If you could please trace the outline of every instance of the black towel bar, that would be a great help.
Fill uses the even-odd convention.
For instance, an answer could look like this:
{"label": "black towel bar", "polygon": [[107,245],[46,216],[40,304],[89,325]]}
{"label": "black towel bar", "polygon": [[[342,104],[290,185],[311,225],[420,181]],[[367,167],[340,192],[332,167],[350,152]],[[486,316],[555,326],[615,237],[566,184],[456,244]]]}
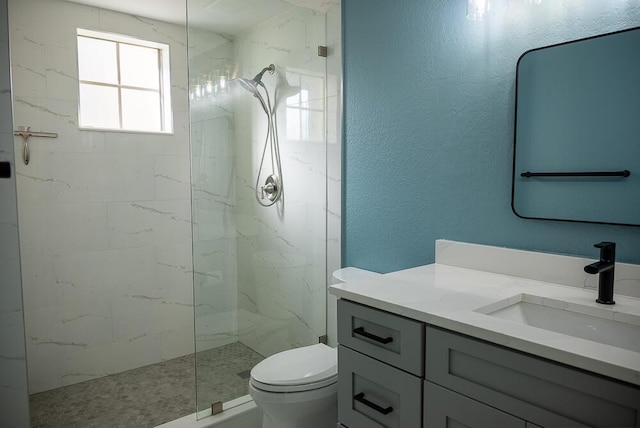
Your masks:
{"label": "black towel bar", "polygon": [[545,172],[541,173],[527,172],[521,173],[521,177],[529,178],[532,177],[625,177],[629,177],[631,174],[629,170],[624,170],[620,171],[605,171],[583,172]]}

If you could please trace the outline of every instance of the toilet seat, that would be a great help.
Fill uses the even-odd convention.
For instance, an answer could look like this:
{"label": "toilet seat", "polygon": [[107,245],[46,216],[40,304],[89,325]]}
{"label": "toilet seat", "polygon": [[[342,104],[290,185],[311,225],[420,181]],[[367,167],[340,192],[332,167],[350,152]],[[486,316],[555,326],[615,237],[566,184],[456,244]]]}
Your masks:
{"label": "toilet seat", "polygon": [[337,382],[337,354],[335,349],[322,344],[308,346],[284,351],[267,358],[255,366],[251,371],[251,377],[250,381],[254,388],[267,392],[299,392],[319,389]]}

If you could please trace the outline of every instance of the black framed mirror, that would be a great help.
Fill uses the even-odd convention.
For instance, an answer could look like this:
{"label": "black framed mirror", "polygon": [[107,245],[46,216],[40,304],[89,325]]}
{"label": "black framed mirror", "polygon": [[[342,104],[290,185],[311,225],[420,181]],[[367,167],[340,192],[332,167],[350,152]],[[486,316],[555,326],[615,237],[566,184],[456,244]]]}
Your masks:
{"label": "black framed mirror", "polygon": [[640,27],[535,49],[524,52],[518,60],[516,78],[516,107],[512,193],[512,209],[517,216],[529,219],[542,219],[640,226]]}

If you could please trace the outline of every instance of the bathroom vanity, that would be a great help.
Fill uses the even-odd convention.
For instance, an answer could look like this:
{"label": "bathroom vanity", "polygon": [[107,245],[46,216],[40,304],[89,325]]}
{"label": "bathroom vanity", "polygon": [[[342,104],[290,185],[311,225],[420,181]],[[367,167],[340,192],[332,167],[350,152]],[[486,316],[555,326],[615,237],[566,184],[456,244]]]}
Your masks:
{"label": "bathroom vanity", "polygon": [[640,270],[638,266],[619,264],[617,290],[630,295],[616,294],[617,305],[603,307],[595,302],[594,278],[577,269],[593,260],[443,241],[437,241],[435,264],[384,275],[377,280],[350,282],[331,286],[331,293],[339,297],[338,308],[338,391],[339,421],[347,428],[374,427],[573,427],[640,427],[640,299],[631,295],[640,292]]}

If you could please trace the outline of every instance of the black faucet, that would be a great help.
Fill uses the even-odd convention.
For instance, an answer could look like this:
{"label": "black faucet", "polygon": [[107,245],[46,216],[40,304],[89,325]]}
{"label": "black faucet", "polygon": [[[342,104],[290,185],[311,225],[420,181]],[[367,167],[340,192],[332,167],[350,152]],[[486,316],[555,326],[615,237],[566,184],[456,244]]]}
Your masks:
{"label": "black faucet", "polygon": [[593,246],[600,249],[600,260],[597,262],[584,267],[584,272],[591,274],[599,274],[598,297],[595,301],[598,303],[611,305],[616,303],[613,299],[615,262],[615,250],[616,244],[613,242],[601,242]]}

